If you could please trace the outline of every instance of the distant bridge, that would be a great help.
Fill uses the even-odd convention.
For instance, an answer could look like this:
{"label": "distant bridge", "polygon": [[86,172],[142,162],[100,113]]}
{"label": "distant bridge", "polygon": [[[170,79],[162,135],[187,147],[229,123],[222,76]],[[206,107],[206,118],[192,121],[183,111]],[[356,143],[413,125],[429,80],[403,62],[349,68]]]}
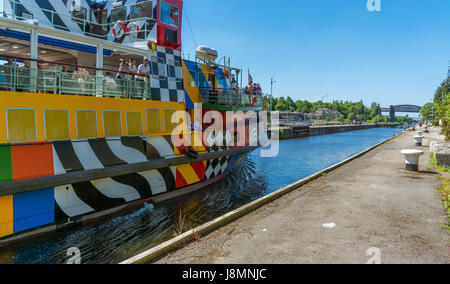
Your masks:
{"label": "distant bridge", "polygon": [[390,114],[391,121],[394,122],[395,122],[396,114],[397,112],[410,113],[419,113],[422,108],[423,107],[412,105],[398,105],[396,106],[390,106],[390,108],[381,108],[381,112],[386,112]]}

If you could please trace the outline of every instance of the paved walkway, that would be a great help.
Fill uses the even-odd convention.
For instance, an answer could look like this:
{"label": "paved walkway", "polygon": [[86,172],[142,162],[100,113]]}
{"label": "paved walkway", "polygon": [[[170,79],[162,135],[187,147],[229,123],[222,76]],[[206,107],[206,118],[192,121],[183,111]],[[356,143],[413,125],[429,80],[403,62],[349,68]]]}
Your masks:
{"label": "paved walkway", "polygon": [[[449,258],[448,232],[439,225],[447,219],[437,188],[439,184],[438,175],[426,169],[430,154],[427,146],[422,148],[426,154],[421,158],[420,173],[411,173],[404,170],[404,160],[399,150],[407,148],[416,148],[412,136],[416,133],[408,132],[320,179],[214,232],[162,259],[157,263],[207,264],[211,263],[240,264],[274,263],[278,264],[317,263],[367,263],[370,258],[367,254],[369,248],[379,248],[381,263],[447,263]],[[322,225],[335,222],[336,228],[327,228]],[[428,146],[429,139],[425,139],[424,145]]]}

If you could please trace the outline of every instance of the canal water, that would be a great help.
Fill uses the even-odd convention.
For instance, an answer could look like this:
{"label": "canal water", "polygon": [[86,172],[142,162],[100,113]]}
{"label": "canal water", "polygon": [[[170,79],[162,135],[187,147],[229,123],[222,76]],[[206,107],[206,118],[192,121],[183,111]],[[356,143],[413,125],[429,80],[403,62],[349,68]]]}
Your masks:
{"label": "canal water", "polygon": [[159,244],[184,231],[205,223],[272,192],[348,158],[401,132],[401,129],[377,128],[371,129],[298,139],[280,141],[279,155],[272,158],[260,158],[260,150],[251,153],[229,177],[203,190],[155,206],[149,205],[128,215],[117,217],[96,225],[82,227],[42,238],[17,244],[11,247],[0,248],[0,263],[65,263],[70,258],[67,254],[67,250],[72,247],[80,248],[82,263],[117,263]]}

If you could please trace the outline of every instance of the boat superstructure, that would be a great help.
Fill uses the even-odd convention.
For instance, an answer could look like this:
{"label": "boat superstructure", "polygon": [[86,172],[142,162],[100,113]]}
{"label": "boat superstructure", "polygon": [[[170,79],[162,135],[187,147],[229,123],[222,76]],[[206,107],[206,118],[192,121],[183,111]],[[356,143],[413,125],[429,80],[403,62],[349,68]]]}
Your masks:
{"label": "boat superstructure", "polygon": [[[262,111],[262,94],[244,94],[232,86],[234,78],[242,77],[242,71],[232,67],[225,58],[219,62],[197,59],[192,61],[181,58],[181,35],[183,2],[179,0],[128,1],[52,0],[4,0],[0,24],[0,105],[0,238],[5,239],[65,227],[147,202],[159,196],[168,196],[183,189],[199,188],[224,176],[255,148],[248,145],[244,147],[195,145],[191,148],[173,145],[173,131],[178,125],[171,120],[175,112],[184,111],[193,114],[196,103],[203,106],[202,115],[209,110],[226,111]],[[147,76],[119,71],[119,60],[124,58],[145,65],[147,60],[150,70]],[[202,128],[192,132],[192,139],[202,136]]]}

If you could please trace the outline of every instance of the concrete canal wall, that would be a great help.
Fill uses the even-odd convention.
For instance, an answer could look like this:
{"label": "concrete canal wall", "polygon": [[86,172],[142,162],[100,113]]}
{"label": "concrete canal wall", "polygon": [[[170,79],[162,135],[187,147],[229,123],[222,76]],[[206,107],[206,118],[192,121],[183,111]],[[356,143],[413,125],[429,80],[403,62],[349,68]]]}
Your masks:
{"label": "concrete canal wall", "polygon": [[280,127],[279,130],[280,139],[290,139],[304,137],[323,135],[344,132],[356,130],[360,130],[374,128],[379,126],[375,124],[367,124],[365,125],[342,125],[320,126],[314,126],[308,127],[310,126],[290,127],[291,126],[284,127]]}
{"label": "concrete canal wall", "polygon": [[324,135],[328,134],[344,132],[356,130],[360,130],[373,128],[378,127],[374,124],[369,124],[365,125],[349,125],[317,126],[313,126],[309,128],[310,136]]}

